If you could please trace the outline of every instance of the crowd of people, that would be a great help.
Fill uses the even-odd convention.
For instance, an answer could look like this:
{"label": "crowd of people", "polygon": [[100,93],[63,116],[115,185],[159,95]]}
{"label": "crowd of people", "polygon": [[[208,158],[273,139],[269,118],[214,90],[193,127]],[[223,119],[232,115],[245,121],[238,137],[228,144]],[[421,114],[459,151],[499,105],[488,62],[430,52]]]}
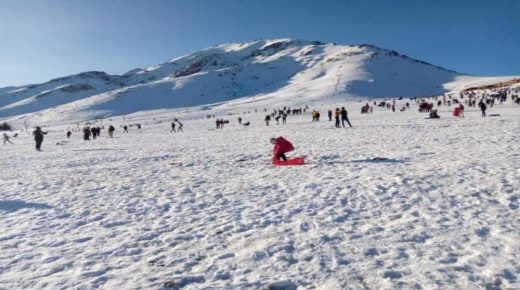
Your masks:
{"label": "crowd of people", "polygon": [[[438,108],[444,106],[449,107],[453,107],[453,116],[460,117],[464,117],[464,112],[466,107],[479,107],[482,116],[486,118],[488,108],[498,104],[502,104],[510,99],[515,103],[520,105],[520,86],[515,87],[497,88],[482,90],[473,89],[463,91],[456,93],[449,93],[438,96],[422,97],[409,99],[416,104],[419,111],[429,113],[429,119],[440,119]],[[265,126],[269,126],[273,120],[279,125],[283,125],[287,123],[288,117],[292,115],[300,115],[306,113],[310,106],[307,105],[299,108],[291,108],[287,106],[280,108],[272,109],[270,113],[264,116]],[[65,138],[70,139],[74,132],[81,132],[82,139],[86,141],[100,137],[104,126],[97,125],[92,125],[90,121],[85,126],[80,129],[79,122],[75,129],[67,129]],[[332,122],[334,119],[334,128],[341,128],[352,127],[347,111],[345,107],[337,108],[327,110],[328,121]],[[396,112],[396,99],[366,102],[361,108],[361,114],[372,114],[375,106]],[[33,134],[36,145],[36,150],[41,151],[41,146],[46,134],[40,127],[36,127]],[[171,123],[171,128],[170,132],[183,132],[183,124],[175,117]],[[222,130],[226,124],[231,124],[228,119],[220,118],[215,119],[216,128]],[[310,112],[311,122],[320,122],[320,110],[314,109]],[[120,125],[123,133],[129,133],[129,128],[134,127],[139,130],[143,127],[139,124]],[[251,122],[244,120],[242,116],[238,116],[238,124],[242,126],[250,126]],[[113,125],[109,125],[107,131],[110,138],[114,137],[116,129]],[[3,133],[3,144],[13,144],[10,137],[7,133]],[[403,104],[399,111],[406,111],[412,107],[408,101]],[[207,115],[207,118],[214,118],[217,116],[213,115]],[[243,114],[249,114],[253,111],[248,111]],[[267,107],[262,110],[267,113]],[[256,114],[258,109],[253,109]],[[96,120],[92,122],[96,124]],[[13,137],[17,137],[16,133]]]}

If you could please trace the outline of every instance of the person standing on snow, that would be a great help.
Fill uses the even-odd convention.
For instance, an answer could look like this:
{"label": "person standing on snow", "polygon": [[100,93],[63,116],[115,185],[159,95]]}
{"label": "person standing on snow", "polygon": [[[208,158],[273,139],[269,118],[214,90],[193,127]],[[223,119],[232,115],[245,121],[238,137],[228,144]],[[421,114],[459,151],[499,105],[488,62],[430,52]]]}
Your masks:
{"label": "person standing on snow", "polygon": [[334,116],[335,116],[335,126],[336,128],[340,128],[340,119],[341,113],[339,108],[336,108]]}
{"label": "person standing on snow", "polygon": [[176,132],[176,128],[175,130],[176,126],[175,122],[172,122],[171,125],[171,131],[169,132]]}
{"label": "person standing on snow", "polygon": [[36,149],[37,151],[41,151],[41,145],[43,141],[45,133],[46,135],[47,133],[48,132],[43,132],[40,127],[36,127],[36,129],[37,130],[33,131],[33,135],[35,140],[36,145]]}
{"label": "person standing on snow", "polygon": [[345,107],[342,107],[340,112],[341,116],[342,123],[342,127],[345,128],[345,123],[346,121],[351,128],[352,126],[350,122],[349,122],[347,110],[346,111]]}
{"label": "person standing on snow", "polygon": [[113,135],[115,131],[115,127],[112,125],[110,125],[108,129],[108,133],[110,138],[113,138]]}
{"label": "person standing on snow", "polygon": [[85,126],[83,129],[83,140],[88,141],[86,140],[90,140],[91,132],[90,128],[89,126]]}
{"label": "person standing on snow", "polygon": [[487,105],[482,101],[484,100],[480,100],[479,104],[478,104],[480,108],[482,113],[482,117],[485,117],[486,116],[486,112],[485,112],[487,108]]}
{"label": "person standing on snow", "polygon": [[280,160],[287,161],[287,156],[286,158],[285,153],[295,150],[292,144],[288,141],[282,137],[281,136],[277,138],[271,138],[270,141],[274,146],[273,151],[273,157],[272,155],[273,160]]}

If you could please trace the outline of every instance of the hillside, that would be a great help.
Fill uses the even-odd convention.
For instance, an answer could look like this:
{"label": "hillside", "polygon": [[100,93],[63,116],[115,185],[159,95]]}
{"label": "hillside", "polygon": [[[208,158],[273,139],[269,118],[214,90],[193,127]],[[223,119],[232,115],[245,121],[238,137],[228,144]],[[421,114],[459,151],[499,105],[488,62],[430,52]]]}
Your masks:
{"label": "hillside", "polygon": [[[402,55],[396,52],[369,45],[350,46],[289,39],[261,40],[247,43],[219,45],[173,59],[160,65],[144,69],[135,69],[122,75],[110,75],[103,72],[88,72],[52,80],[43,84],[0,89],[0,119],[30,119],[34,122],[73,122],[129,114],[141,111],[189,107],[227,102],[232,106],[253,106],[283,104],[301,104],[312,102],[342,101],[369,98],[411,97],[442,94],[452,89],[459,79],[481,82],[482,78],[470,77]],[[498,81],[510,79],[499,77]],[[200,109],[209,109],[211,105]]]}

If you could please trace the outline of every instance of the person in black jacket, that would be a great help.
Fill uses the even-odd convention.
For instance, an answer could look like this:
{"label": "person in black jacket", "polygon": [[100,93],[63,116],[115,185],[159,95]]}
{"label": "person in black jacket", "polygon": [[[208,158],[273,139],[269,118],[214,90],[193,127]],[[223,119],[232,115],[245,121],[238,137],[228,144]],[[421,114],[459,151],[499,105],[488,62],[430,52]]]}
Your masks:
{"label": "person in black jacket", "polygon": [[108,133],[110,138],[113,138],[113,135],[115,131],[115,127],[112,125],[110,125],[108,129]]}
{"label": "person in black jacket", "polygon": [[347,110],[346,111],[345,107],[342,107],[340,112],[341,116],[342,123],[342,127],[345,128],[345,122],[347,122],[350,128],[351,127],[352,127],[351,123],[349,122]]}
{"label": "person in black jacket", "polygon": [[486,115],[485,110],[486,112],[487,106],[483,101],[484,100],[481,100],[478,105],[479,105],[480,108],[482,113],[482,116],[485,117]]}
{"label": "person in black jacket", "polygon": [[37,151],[41,151],[41,145],[43,141],[45,133],[46,135],[47,133],[48,132],[43,132],[40,127],[36,127],[36,129],[37,130],[33,131],[33,135],[36,143],[36,149]]}

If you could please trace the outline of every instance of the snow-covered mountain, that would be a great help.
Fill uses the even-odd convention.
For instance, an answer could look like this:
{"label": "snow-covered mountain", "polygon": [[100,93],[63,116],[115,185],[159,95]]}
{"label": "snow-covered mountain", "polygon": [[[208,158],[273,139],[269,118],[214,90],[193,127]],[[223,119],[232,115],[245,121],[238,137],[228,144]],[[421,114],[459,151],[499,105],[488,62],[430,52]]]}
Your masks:
{"label": "snow-covered mountain", "polygon": [[[56,79],[40,84],[0,89],[0,118],[18,119],[35,118],[44,122],[50,120],[72,121],[94,119],[133,113],[141,111],[206,105],[202,109],[212,108],[210,104],[226,102],[231,106],[274,104],[295,104],[365,98],[405,97],[442,94],[462,84],[482,82],[482,78],[470,77],[402,55],[396,52],[369,45],[339,45],[289,39],[261,40],[247,43],[219,45],[173,59],[165,63],[145,69],[136,69],[121,75],[110,75],[103,72],[88,72]],[[497,81],[489,78],[483,81]]]}

